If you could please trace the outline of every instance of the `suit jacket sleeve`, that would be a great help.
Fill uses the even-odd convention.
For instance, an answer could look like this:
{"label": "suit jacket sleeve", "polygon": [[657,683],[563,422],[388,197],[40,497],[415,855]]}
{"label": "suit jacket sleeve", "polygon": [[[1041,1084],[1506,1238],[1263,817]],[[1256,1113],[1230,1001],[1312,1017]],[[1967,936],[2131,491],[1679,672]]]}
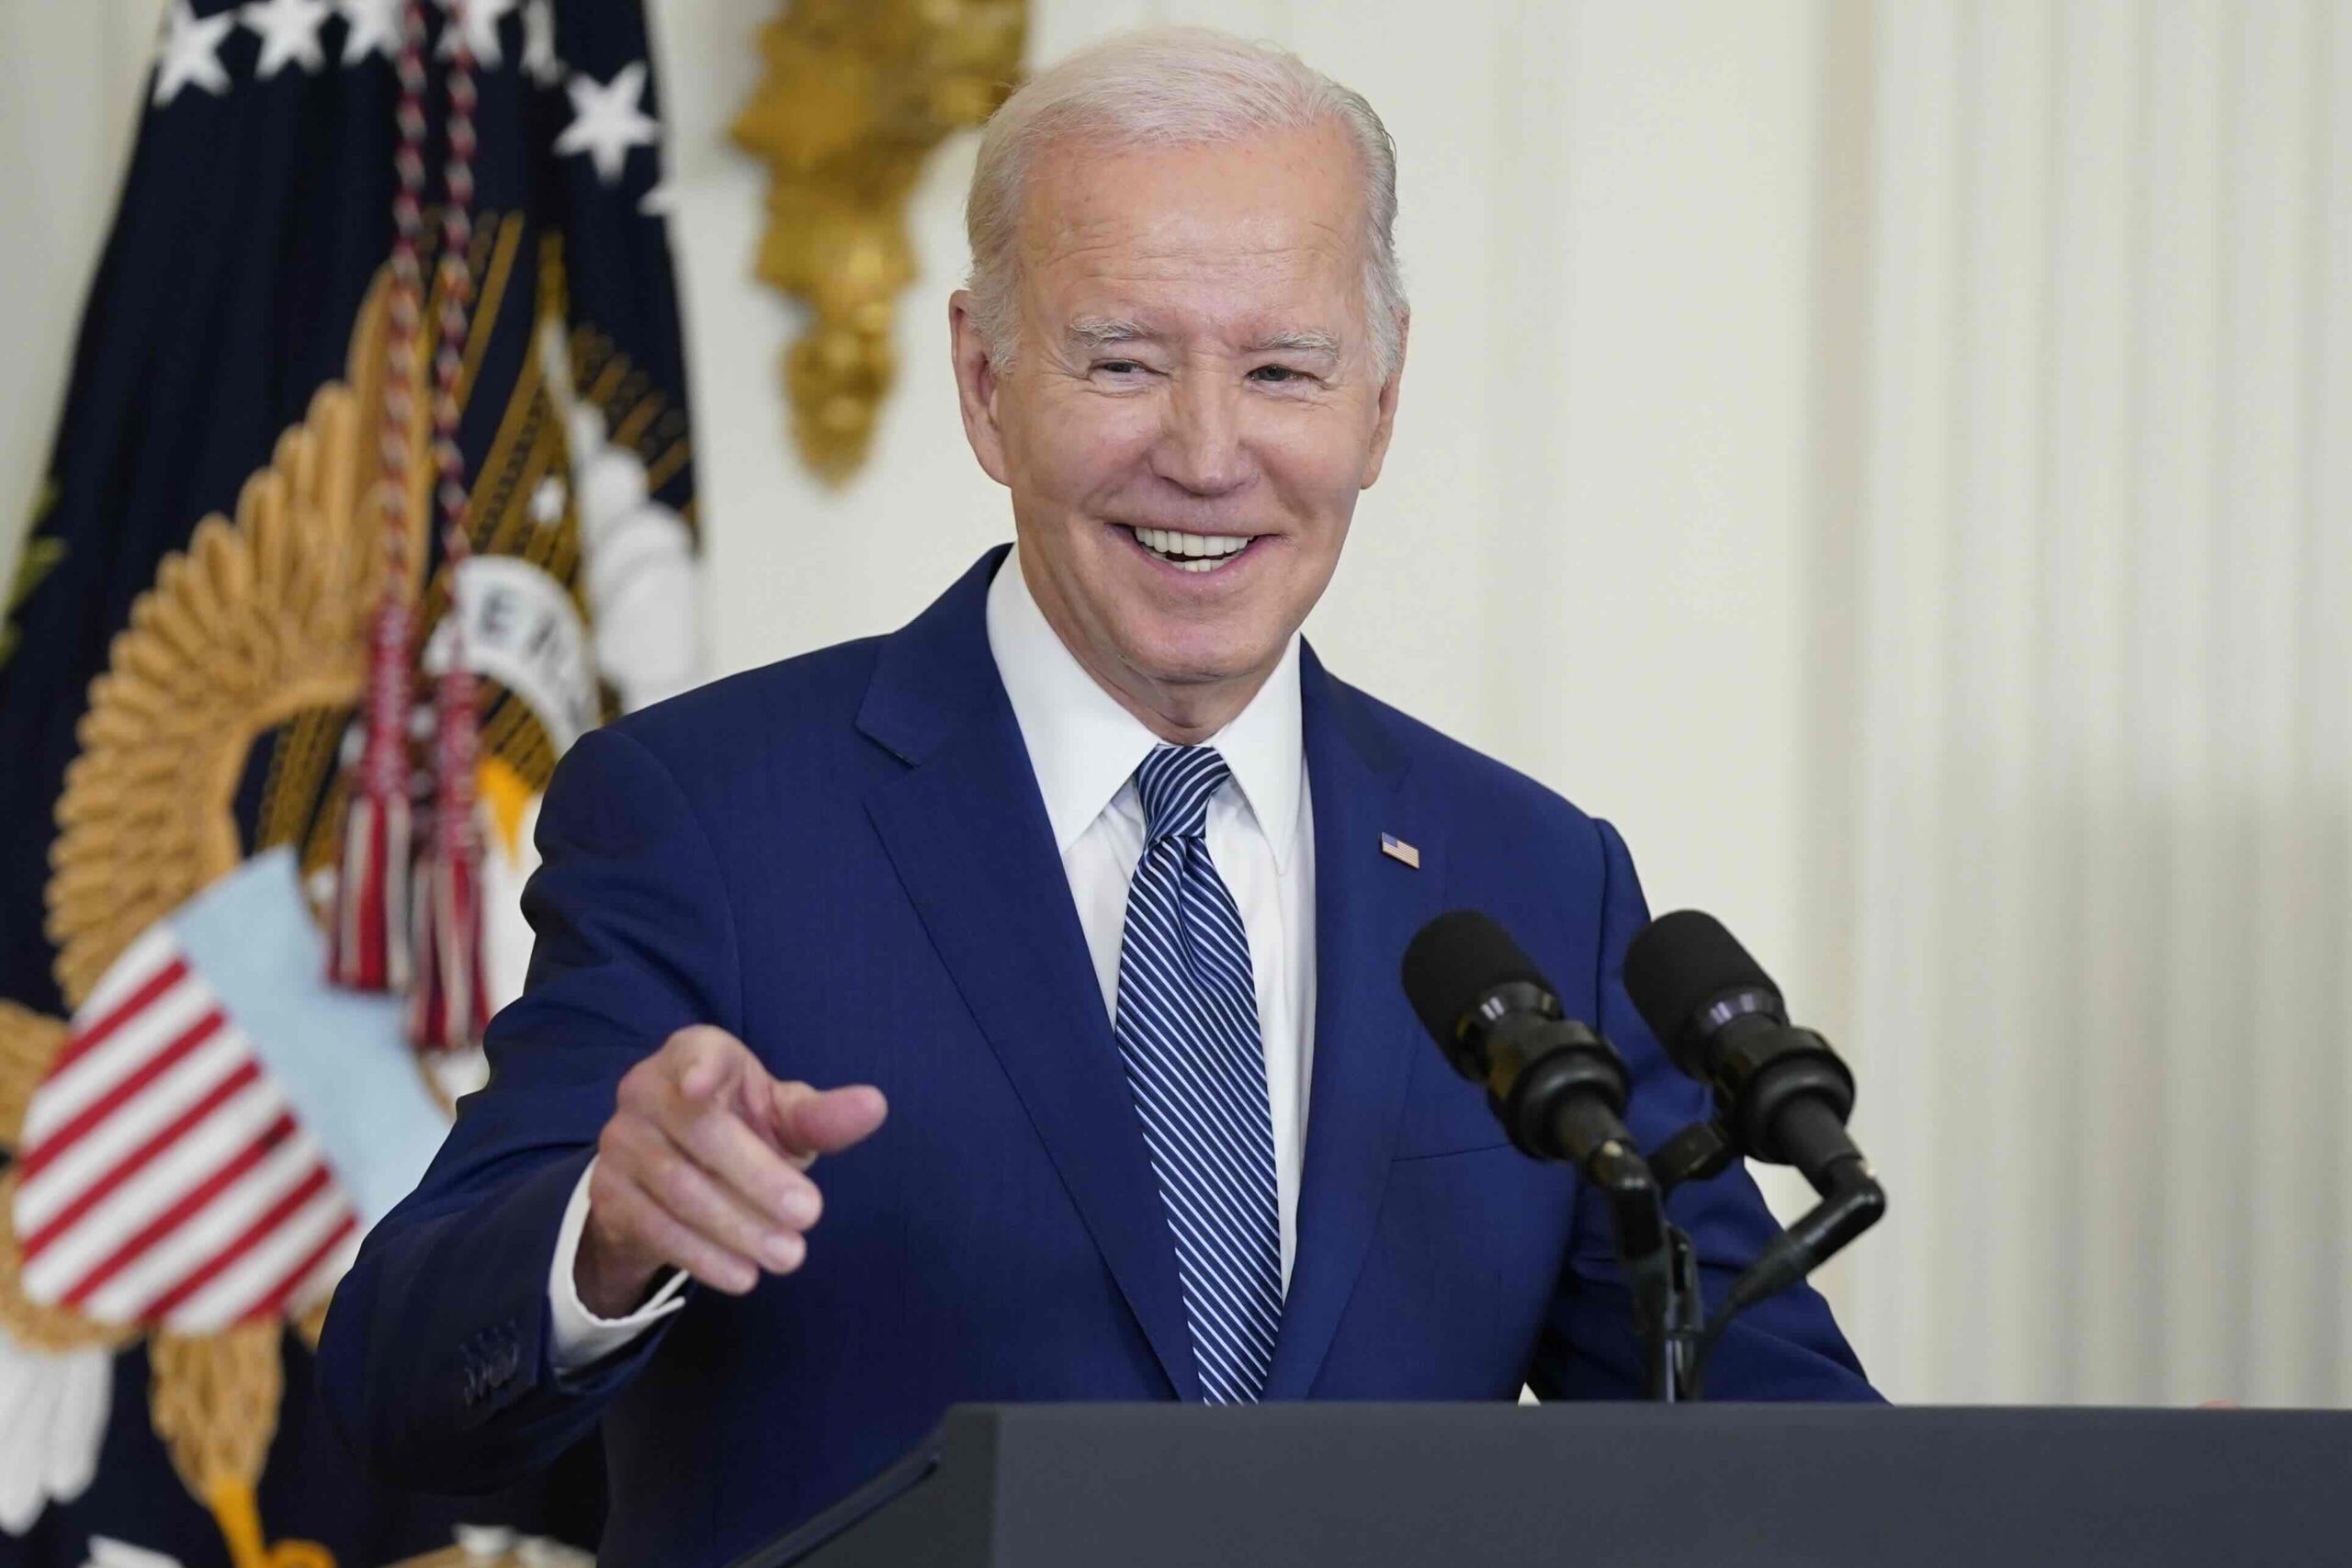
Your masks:
{"label": "suit jacket sleeve", "polygon": [[[1602,1201],[1589,1189],[1579,1197],[1569,1258],[1549,1312],[1529,1382],[1542,1398],[1645,1398],[1645,1358],[1632,1324],[1630,1299],[1612,1249],[1609,1215]],[[1743,1313],[1711,1356],[1705,1386],[1711,1400],[1869,1401],[1878,1398],[1818,1294],[1800,1285]],[[1624,952],[1649,915],[1627,849],[1612,826],[1598,821],[1605,867],[1602,930],[1597,982],[1601,1030],[1625,1057],[1633,1083],[1626,1121],[1639,1145],[1651,1152],[1681,1127],[1711,1114],[1707,1091],[1675,1070],[1631,1004],[1622,980]],[[1713,1179],[1679,1188],[1668,1201],[1668,1213],[1691,1237],[1710,1314],[1718,1307],[1732,1281],[1779,1228],[1742,1164]]]}
{"label": "suit jacket sleeve", "polygon": [[717,859],[684,796],[662,763],[628,734],[609,728],[586,734],[559,767],[544,802],[537,839],[543,859],[523,898],[537,938],[525,994],[489,1026],[490,1085],[461,1102],[455,1125],[417,1190],[376,1225],[335,1294],[321,1346],[322,1385],[331,1413],[356,1452],[390,1481],[429,1491],[485,1491],[548,1463],[593,1427],[605,1401],[653,1352],[670,1318],[610,1359],[564,1374],[550,1360],[548,1280],[561,1216],[629,1068],[685,1024],[714,1023],[741,1034],[738,946]]}

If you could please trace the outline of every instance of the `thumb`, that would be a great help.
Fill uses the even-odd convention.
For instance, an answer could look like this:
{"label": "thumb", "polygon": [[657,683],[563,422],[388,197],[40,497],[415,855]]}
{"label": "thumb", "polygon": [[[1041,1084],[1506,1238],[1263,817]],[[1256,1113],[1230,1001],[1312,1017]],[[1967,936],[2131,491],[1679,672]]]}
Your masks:
{"label": "thumb", "polygon": [[771,1084],[771,1124],[776,1143],[784,1151],[805,1163],[820,1155],[838,1153],[862,1141],[879,1127],[887,1115],[887,1101],[878,1089],[859,1084],[821,1091],[797,1081]]}

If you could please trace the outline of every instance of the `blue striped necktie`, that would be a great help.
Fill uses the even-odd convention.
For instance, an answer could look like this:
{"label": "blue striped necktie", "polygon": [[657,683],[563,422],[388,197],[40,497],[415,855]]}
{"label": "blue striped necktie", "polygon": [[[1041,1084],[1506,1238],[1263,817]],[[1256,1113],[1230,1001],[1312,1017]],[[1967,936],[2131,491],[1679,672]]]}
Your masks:
{"label": "blue striped necktie", "polygon": [[1254,1402],[1271,1368],[1282,1306],[1277,1187],[1265,1066],[1248,940],[1237,906],[1211,860],[1204,837],[1207,803],[1230,776],[1227,763],[1213,747],[1156,748],[1134,774],[1147,818],[1146,843],[1131,881],[1120,967],[1114,1031],[1167,1213],[1204,1399],[1211,1404]]}

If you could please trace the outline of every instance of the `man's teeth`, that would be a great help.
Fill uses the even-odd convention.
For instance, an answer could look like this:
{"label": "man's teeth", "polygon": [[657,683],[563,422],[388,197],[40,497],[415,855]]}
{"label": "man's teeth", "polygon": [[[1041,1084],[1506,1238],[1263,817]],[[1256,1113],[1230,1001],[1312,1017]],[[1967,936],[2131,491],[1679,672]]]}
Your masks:
{"label": "man's teeth", "polygon": [[1248,547],[1251,541],[1250,536],[1197,535],[1156,528],[1135,527],[1130,530],[1140,543],[1182,570],[1193,572],[1209,572]]}

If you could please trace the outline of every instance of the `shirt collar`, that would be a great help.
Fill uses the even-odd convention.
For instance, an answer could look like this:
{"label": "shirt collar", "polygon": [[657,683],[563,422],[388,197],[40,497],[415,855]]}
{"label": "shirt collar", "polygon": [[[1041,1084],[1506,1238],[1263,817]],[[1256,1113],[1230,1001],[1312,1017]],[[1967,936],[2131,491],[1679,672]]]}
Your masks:
{"label": "shirt collar", "polygon": [[[1064,853],[1117,796],[1159,739],[1095,682],[1053,631],[1026,585],[1017,547],[1001,563],[989,588],[986,609],[987,637],[1040,787],[1058,852]],[[1274,671],[1240,714],[1210,739],[1223,756],[1245,801],[1270,843],[1278,871],[1288,870],[1305,778],[1298,637],[1293,634]]]}

